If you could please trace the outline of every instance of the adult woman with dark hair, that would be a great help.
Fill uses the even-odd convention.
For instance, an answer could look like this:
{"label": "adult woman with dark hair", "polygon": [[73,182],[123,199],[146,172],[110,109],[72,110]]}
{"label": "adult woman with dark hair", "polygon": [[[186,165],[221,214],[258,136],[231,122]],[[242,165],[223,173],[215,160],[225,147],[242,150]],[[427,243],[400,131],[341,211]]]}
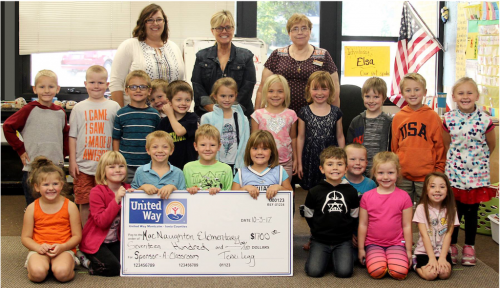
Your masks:
{"label": "adult woman with dark hair", "polygon": [[122,107],[130,102],[129,96],[124,95],[124,84],[126,76],[130,71],[137,70],[144,70],[149,75],[151,79],[163,79],[169,82],[184,79],[184,65],[181,51],[177,45],[168,39],[168,23],[167,18],[161,7],[155,4],[150,4],[141,11],[137,24],[132,33],[133,37],[122,42],[119,47],[114,58],[111,70],[109,90],[111,91],[112,99],[119,103]]}
{"label": "adult woman with dark hair", "polygon": [[327,50],[309,44],[309,40],[311,35],[312,23],[305,15],[296,13],[289,18],[286,26],[292,44],[286,47],[275,49],[266,62],[262,75],[261,83],[258,90],[255,105],[255,109],[260,109],[263,85],[268,77],[274,74],[279,74],[285,77],[289,83],[291,95],[291,102],[289,108],[293,110],[298,114],[302,107],[308,105],[305,99],[305,89],[309,76],[316,71],[326,71],[330,73],[335,87],[335,100],[333,105],[340,107],[339,92],[339,80],[336,66]]}
{"label": "adult woman with dark hair", "polygon": [[244,48],[237,47],[231,42],[234,35],[235,22],[232,14],[228,11],[223,10],[214,14],[210,20],[212,34],[215,36],[216,41],[215,45],[201,50],[197,53],[191,81],[193,86],[194,94],[195,106],[194,110],[200,117],[207,112],[213,111],[213,103],[209,96],[211,92],[213,84],[219,79],[225,77],[231,77],[236,81],[238,88],[237,102],[242,106],[245,115],[248,117],[253,113],[252,95],[256,81],[256,75],[252,52]]}

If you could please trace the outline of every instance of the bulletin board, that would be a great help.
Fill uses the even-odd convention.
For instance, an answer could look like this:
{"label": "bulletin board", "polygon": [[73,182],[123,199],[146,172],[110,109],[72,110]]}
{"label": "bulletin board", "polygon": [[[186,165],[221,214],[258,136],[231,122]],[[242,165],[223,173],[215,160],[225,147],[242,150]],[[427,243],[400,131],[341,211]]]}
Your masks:
{"label": "bulletin board", "polygon": [[473,78],[477,82],[481,96],[478,104],[482,106],[484,110],[489,112],[494,118],[498,119],[499,115],[499,15],[498,2],[482,2],[479,4],[469,5],[466,3],[459,3],[457,6],[458,11],[457,15],[456,66],[456,80],[465,76]]}

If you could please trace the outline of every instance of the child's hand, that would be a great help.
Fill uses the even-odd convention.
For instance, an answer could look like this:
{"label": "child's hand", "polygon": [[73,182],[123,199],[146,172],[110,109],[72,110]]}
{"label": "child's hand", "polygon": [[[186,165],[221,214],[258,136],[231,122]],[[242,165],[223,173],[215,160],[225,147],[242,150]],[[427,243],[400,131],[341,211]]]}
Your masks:
{"label": "child's hand", "polygon": [[125,194],[127,190],[126,190],[122,185],[116,193],[115,196],[115,201],[118,203],[116,204],[120,204],[122,198]]}
{"label": "child's hand", "polygon": [[167,115],[167,116],[172,115],[174,115],[174,111],[170,101],[167,102],[167,103],[162,106],[163,113]]}
{"label": "child's hand", "polygon": [[303,170],[301,162],[300,164],[299,162],[297,170],[297,174],[300,180],[301,178],[302,180],[303,174]]}
{"label": "child's hand", "polygon": [[412,267],[412,251],[410,250],[411,251],[407,251],[407,255],[409,262],[409,268]]}
{"label": "child's hand", "polygon": [[[297,175],[298,171],[298,164],[296,160],[294,160],[296,159],[292,160],[292,175]],[[290,176],[289,178],[291,178]]]}
{"label": "child's hand", "polygon": [[358,244],[356,235],[353,234],[352,237],[352,243],[353,247],[358,247]]}
{"label": "child's hand", "polygon": [[193,195],[197,193],[200,189],[201,190],[199,187],[195,186],[191,187],[190,187],[186,189],[189,193]]}
{"label": "child's hand", "polygon": [[358,259],[360,263],[364,266],[365,266],[365,258],[366,254],[365,249],[358,249]]}
{"label": "child's hand", "polygon": [[[426,266],[429,267],[430,267],[431,272],[436,273],[439,271],[439,266],[438,262],[435,258],[431,260],[429,256],[429,260]],[[410,265],[411,267],[411,264]]]}
{"label": "child's hand", "polygon": [[48,243],[44,243],[42,244],[41,244],[37,252],[39,253],[37,254],[44,255],[51,249],[51,245],[47,244]]}
{"label": "child's hand", "polygon": [[153,185],[149,184],[145,184],[141,186],[142,190],[144,190],[146,194],[150,195],[157,194],[158,192],[158,188],[157,188]]}
{"label": "child's hand", "polygon": [[79,175],[79,171],[78,166],[75,160],[71,161],[69,161],[69,174],[74,178],[78,178],[75,176]]}
{"label": "child's hand", "polygon": [[215,187],[211,187],[210,189],[209,187],[209,191],[208,189],[210,195],[214,195],[222,190],[220,189],[222,188]]}
{"label": "child's hand", "polygon": [[167,199],[174,190],[177,190],[176,186],[170,184],[163,186],[160,190],[159,188],[158,195],[163,199]]}
{"label": "child's hand", "polygon": [[253,199],[257,199],[259,195],[259,191],[255,186],[251,185],[247,185],[243,187],[242,188],[242,189],[248,191],[250,195]]}
{"label": "child's hand", "polygon": [[451,266],[449,262],[444,258],[440,257],[437,262],[438,264],[438,273],[443,273],[447,271],[451,271]]}
{"label": "child's hand", "polygon": [[20,157],[21,160],[24,166],[29,162],[30,162],[29,156],[28,156],[27,152],[24,152]]}
{"label": "child's hand", "polygon": [[50,257],[53,258],[60,254],[61,253],[65,251],[65,250],[62,244],[53,244],[49,250],[46,254]]}
{"label": "child's hand", "polygon": [[267,189],[266,193],[266,197],[267,199],[271,199],[271,198],[275,197],[281,187],[280,185],[274,184],[276,185],[272,185]]}

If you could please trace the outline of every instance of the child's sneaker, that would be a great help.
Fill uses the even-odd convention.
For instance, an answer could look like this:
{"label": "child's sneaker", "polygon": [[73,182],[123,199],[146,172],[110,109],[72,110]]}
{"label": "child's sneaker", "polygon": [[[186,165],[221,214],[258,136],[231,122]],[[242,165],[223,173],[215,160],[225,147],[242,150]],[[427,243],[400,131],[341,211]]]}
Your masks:
{"label": "child's sneaker", "polygon": [[449,250],[450,255],[452,263],[453,265],[457,264],[458,256],[458,250],[455,244],[451,244]]}
{"label": "child's sneaker", "polygon": [[416,271],[417,263],[417,257],[414,253],[412,256],[412,267],[414,271]]}
{"label": "child's sneaker", "polygon": [[476,259],[474,247],[469,245],[465,245],[463,249],[462,256],[462,265],[467,266],[472,266],[476,265]]}
{"label": "child's sneaker", "polygon": [[86,268],[89,269],[90,264],[90,260],[79,250],[77,250],[77,254],[76,252],[77,257],[80,261],[81,265]]}

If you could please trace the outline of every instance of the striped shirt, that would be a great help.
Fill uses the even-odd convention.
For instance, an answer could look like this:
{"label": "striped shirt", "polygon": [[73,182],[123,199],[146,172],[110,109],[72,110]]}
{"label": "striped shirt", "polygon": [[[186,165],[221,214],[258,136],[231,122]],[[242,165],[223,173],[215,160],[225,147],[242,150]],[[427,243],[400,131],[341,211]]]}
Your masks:
{"label": "striped shirt", "polygon": [[138,108],[127,105],[119,110],[115,119],[113,133],[113,139],[119,139],[120,141],[119,152],[123,154],[127,162],[127,165],[137,167],[149,163],[151,160],[150,156],[147,154],[145,146],[146,142],[146,136],[155,130],[161,119],[156,109],[150,107],[146,108]]}

